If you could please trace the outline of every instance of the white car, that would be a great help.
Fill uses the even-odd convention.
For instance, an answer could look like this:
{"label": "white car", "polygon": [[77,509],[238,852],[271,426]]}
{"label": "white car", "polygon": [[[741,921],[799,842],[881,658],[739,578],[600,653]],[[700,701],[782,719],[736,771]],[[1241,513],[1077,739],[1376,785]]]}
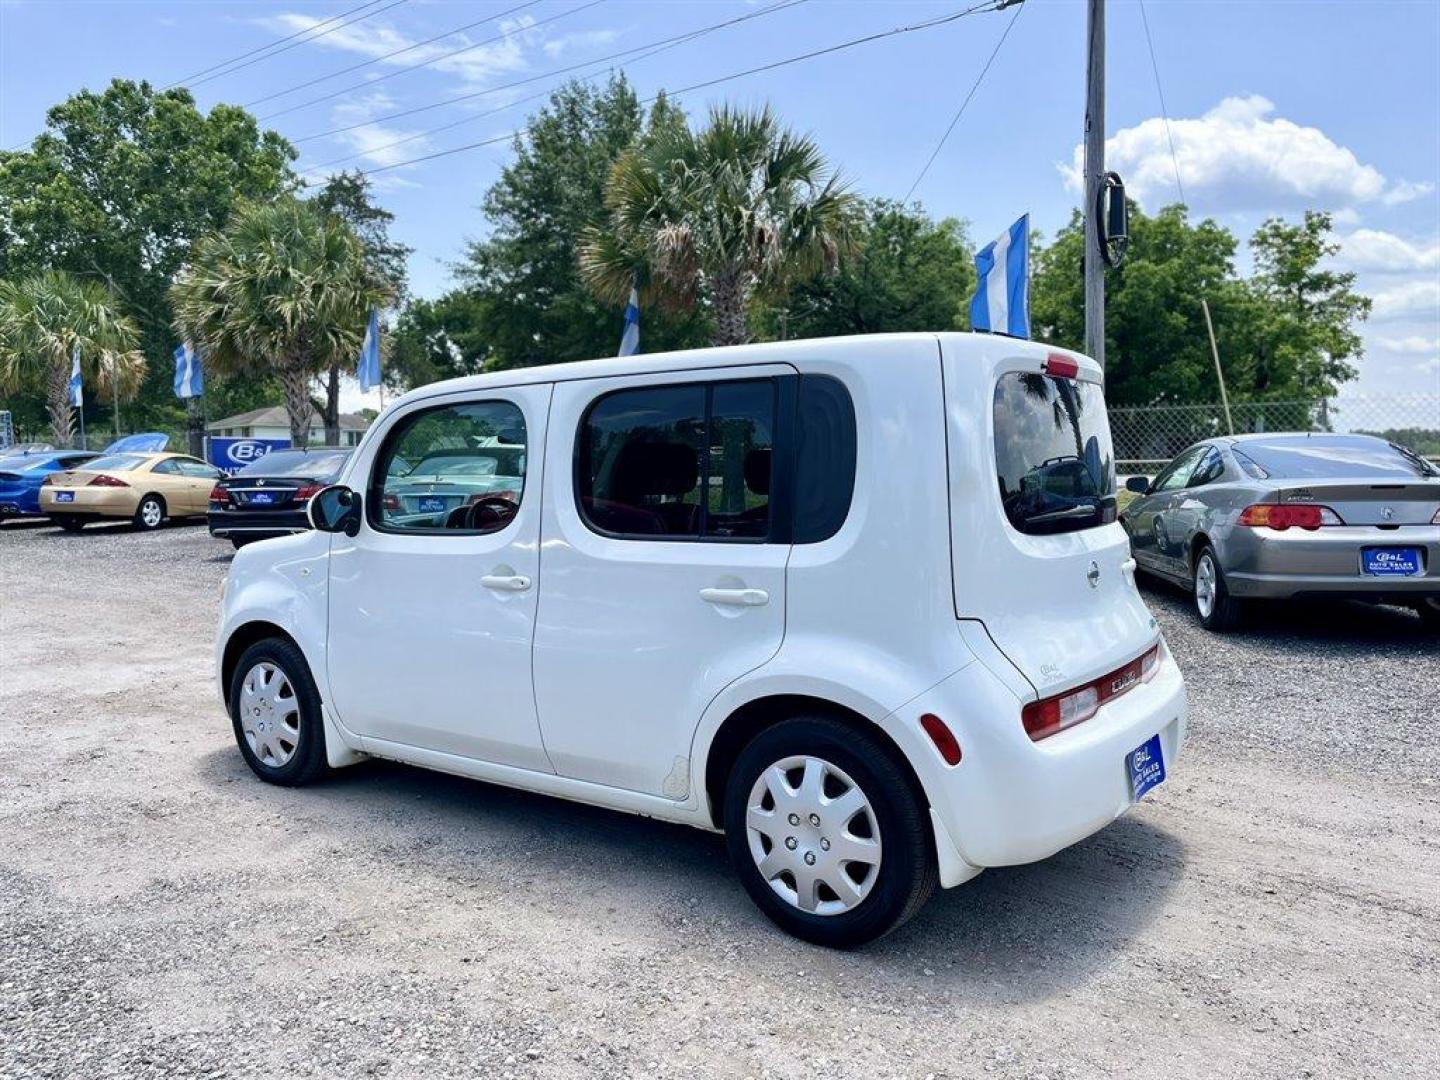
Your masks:
{"label": "white car", "polygon": [[[1175,766],[1187,709],[1182,677],[1136,587],[1126,534],[1116,520],[1114,466],[1099,367],[1084,356],[997,336],[910,334],[754,345],[513,370],[428,385],[395,401],[371,427],[337,484],[310,501],[315,530],[240,550],[228,577],[215,659],[241,754],[262,780],[296,785],[371,755],[723,832],[741,881],[762,910],[785,930],[822,945],[852,945],[878,937],[916,913],[937,884],[954,887],[987,868],[1042,860],[1119,817]],[[417,516],[391,498],[408,464],[451,446],[523,447],[517,489],[474,499],[463,513]]]}

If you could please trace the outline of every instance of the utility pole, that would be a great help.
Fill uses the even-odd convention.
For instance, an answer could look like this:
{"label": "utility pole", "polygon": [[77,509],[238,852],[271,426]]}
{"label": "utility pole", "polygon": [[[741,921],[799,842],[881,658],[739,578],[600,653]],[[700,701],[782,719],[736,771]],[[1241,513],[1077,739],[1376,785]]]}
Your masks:
{"label": "utility pole", "polygon": [[1088,21],[1087,100],[1085,113],[1084,250],[1085,352],[1099,363],[1103,371],[1105,363],[1105,289],[1099,213],[1099,201],[1105,172],[1104,153],[1105,127],[1105,0],[1088,0]]}

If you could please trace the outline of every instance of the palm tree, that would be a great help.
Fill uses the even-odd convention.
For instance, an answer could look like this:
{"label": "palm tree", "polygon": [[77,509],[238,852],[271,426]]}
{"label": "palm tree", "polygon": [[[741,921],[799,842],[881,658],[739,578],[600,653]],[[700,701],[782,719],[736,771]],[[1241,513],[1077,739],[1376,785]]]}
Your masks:
{"label": "palm tree", "polygon": [[845,189],[812,140],[781,127],[768,107],[756,113],[721,107],[711,111],[707,128],[693,133],[680,116],[662,125],[616,161],[606,187],[607,220],[585,231],[581,253],[581,275],[598,298],[620,306],[637,285],[646,301],[688,310],[703,296],[715,314],[715,345],[741,344],[749,339],[747,308],[753,294],[783,295],[789,287],[835,269],[841,256],[854,247],[860,202]]}
{"label": "palm tree", "polygon": [[358,356],[371,307],[383,306],[390,298],[390,288],[367,271],[363,247],[350,227],[314,204],[287,196],[272,203],[241,205],[223,231],[200,239],[170,290],[177,330],[201,350],[210,369],[226,375],[276,374],[282,384],[293,446],[306,447],[314,408],[310,394],[311,379],[335,364],[352,365]]}
{"label": "palm tree", "polygon": [[120,312],[111,293],[102,284],[61,271],[47,271],[14,281],[0,281],[0,391],[15,392],[27,386],[43,386],[55,445],[70,446],[74,431],[74,414],[69,395],[72,357],[78,346],[84,384],[98,387],[103,396],[116,396],[132,397],[144,377],[145,358],[138,348],[140,333],[132,318]]}

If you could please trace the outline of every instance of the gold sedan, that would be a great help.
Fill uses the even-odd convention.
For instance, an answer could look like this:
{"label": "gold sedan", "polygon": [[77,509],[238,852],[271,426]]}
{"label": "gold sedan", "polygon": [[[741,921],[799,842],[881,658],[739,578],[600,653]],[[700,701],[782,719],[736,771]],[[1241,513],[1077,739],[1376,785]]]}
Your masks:
{"label": "gold sedan", "polygon": [[41,510],[65,531],[78,531],[92,520],[129,518],[141,530],[156,530],[167,518],[202,517],[207,513],[209,493],[222,474],[220,470],[193,457],[171,453],[134,453],[118,452],[87,462],[84,468],[51,474],[42,484],[40,496]]}

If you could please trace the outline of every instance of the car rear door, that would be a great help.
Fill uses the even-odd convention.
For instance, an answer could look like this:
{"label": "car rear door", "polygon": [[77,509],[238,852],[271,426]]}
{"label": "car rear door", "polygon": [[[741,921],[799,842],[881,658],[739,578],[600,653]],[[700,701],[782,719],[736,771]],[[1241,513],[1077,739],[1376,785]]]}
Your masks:
{"label": "car rear door", "polygon": [[534,652],[536,698],[546,747],[559,774],[623,789],[683,800],[691,788],[688,766],[692,733],[707,704],[728,683],[770,659],[781,645],[785,616],[785,566],[790,546],[779,529],[781,495],[771,496],[773,452],[787,411],[779,402],[790,366],[759,365],[714,372],[683,372],[557,384],[547,454],[541,588]]}

